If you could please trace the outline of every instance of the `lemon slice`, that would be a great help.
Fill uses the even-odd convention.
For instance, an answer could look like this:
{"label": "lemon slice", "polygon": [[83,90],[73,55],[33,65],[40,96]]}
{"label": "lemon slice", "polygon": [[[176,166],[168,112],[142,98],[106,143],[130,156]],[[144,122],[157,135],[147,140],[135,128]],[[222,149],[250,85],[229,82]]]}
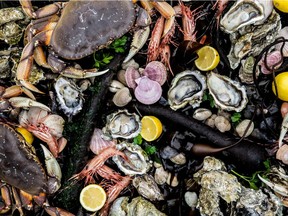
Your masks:
{"label": "lemon slice", "polygon": [[30,145],[32,144],[34,140],[34,136],[26,129],[21,127],[19,127],[15,129],[17,132],[21,134],[29,145]]}
{"label": "lemon slice", "polygon": [[275,79],[277,90],[277,94],[276,93],[275,84],[273,81],[272,86],[272,90],[276,96],[278,94],[278,98],[281,100],[286,101],[288,101],[288,72],[284,72],[279,74],[275,77]]}
{"label": "lemon slice", "polygon": [[288,13],[288,0],[273,0],[274,7],[278,9],[280,11],[286,13]]}
{"label": "lemon slice", "polygon": [[163,129],[162,128],[162,124],[160,120],[157,117],[153,116],[143,116],[142,120],[141,118],[142,128],[140,134],[144,140],[145,139],[147,141],[153,141],[160,137],[161,134]]}
{"label": "lemon slice", "polygon": [[209,71],[214,69],[215,68],[216,68],[220,61],[220,57],[218,51],[214,48],[210,46],[205,46],[196,51],[198,57],[195,61],[195,64],[198,69],[202,71]]}
{"label": "lemon slice", "polygon": [[91,184],[83,188],[80,194],[80,202],[82,206],[82,207],[88,211],[94,212],[99,210],[103,207],[105,203],[107,198],[106,194],[104,190],[100,185],[95,184]]}

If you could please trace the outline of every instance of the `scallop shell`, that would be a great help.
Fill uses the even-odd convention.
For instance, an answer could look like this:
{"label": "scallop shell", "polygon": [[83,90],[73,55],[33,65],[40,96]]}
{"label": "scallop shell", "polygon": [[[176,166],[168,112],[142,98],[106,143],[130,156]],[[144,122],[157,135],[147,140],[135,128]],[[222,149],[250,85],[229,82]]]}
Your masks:
{"label": "scallop shell", "polygon": [[166,68],[164,64],[158,61],[153,61],[149,63],[148,63],[142,74],[152,80],[158,82],[161,86],[166,82],[167,78],[167,73]]}
{"label": "scallop shell", "polygon": [[140,74],[138,70],[133,67],[129,66],[126,70],[125,75],[125,79],[126,83],[129,88],[135,89],[137,85],[135,81],[137,79],[140,77]]}
{"label": "scallop shell", "polygon": [[93,153],[97,155],[98,154],[103,150],[106,148],[111,147],[116,145],[116,142],[113,140],[108,140],[104,139],[104,134],[102,130],[97,128],[95,128],[92,136],[90,142],[90,149]]}

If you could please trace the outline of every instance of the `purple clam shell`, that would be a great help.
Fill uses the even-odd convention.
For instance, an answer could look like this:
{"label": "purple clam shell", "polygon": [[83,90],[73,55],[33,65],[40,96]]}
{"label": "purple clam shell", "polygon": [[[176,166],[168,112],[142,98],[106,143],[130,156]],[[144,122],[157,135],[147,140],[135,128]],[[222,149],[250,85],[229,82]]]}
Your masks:
{"label": "purple clam shell", "polygon": [[152,80],[158,82],[161,86],[166,82],[167,78],[167,72],[166,68],[164,64],[158,61],[153,61],[149,63],[148,63],[142,74]]}
{"label": "purple clam shell", "polygon": [[129,66],[126,70],[125,75],[125,79],[128,87],[134,89],[135,89],[137,85],[135,81],[136,79],[140,77],[140,74],[138,70],[133,67]]}
{"label": "purple clam shell", "polygon": [[162,93],[162,89],[159,83],[148,78],[149,77],[144,76],[142,77],[137,79],[136,82],[138,85],[135,89],[134,93],[137,100],[142,103],[148,105],[156,103],[161,97]]}

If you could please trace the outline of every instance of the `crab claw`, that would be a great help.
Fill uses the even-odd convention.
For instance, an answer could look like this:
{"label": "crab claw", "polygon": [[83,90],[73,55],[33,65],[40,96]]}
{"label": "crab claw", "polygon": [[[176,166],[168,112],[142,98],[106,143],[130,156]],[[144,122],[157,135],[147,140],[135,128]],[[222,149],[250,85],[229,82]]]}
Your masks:
{"label": "crab claw", "polygon": [[279,148],[282,146],[283,140],[287,132],[288,126],[288,112],[284,117],[282,122],[280,135],[279,138]]}
{"label": "crab claw", "polygon": [[9,101],[12,106],[18,108],[23,108],[38,107],[42,109],[47,111],[51,111],[50,108],[43,104],[35,101],[29,98],[23,97],[12,97],[14,98],[10,98]]}
{"label": "crab claw", "polygon": [[55,193],[61,186],[61,182],[62,174],[61,169],[59,164],[55,158],[52,154],[44,145],[40,144],[43,150],[45,159],[45,163],[48,176],[52,178],[49,178],[48,183],[49,192],[51,193]]}
{"label": "crab claw", "polygon": [[30,90],[25,88],[26,87],[16,86],[18,85],[13,85],[13,86],[6,88],[2,96],[4,98],[11,98],[17,96],[18,96],[23,93],[27,95],[27,96],[33,100],[36,100],[33,94]]}
{"label": "crab claw", "polygon": [[275,183],[272,182],[268,180],[263,178],[258,174],[257,173],[258,178],[265,184],[269,187],[275,192],[281,195],[286,197],[287,195],[288,197],[288,188],[283,185]]}
{"label": "crab claw", "polygon": [[107,69],[103,71],[97,71],[97,69],[86,69],[88,70],[79,69],[72,67],[68,67],[61,71],[61,73],[62,75],[69,78],[81,79],[94,77],[102,75],[108,72],[110,70],[108,69]]}

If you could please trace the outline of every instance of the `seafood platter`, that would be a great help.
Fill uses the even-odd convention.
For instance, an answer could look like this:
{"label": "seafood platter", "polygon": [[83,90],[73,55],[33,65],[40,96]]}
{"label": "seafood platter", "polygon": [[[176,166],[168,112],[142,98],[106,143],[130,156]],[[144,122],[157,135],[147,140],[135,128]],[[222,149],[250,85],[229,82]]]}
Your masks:
{"label": "seafood platter", "polygon": [[74,215],[125,216],[169,215],[190,216],[259,216],[288,216],[288,0],[210,0],[204,1],[182,0],[167,1],[115,0],[94,0],[44,1],[17,0],[0,2],[0,215],[35,215],[70,216]]}

